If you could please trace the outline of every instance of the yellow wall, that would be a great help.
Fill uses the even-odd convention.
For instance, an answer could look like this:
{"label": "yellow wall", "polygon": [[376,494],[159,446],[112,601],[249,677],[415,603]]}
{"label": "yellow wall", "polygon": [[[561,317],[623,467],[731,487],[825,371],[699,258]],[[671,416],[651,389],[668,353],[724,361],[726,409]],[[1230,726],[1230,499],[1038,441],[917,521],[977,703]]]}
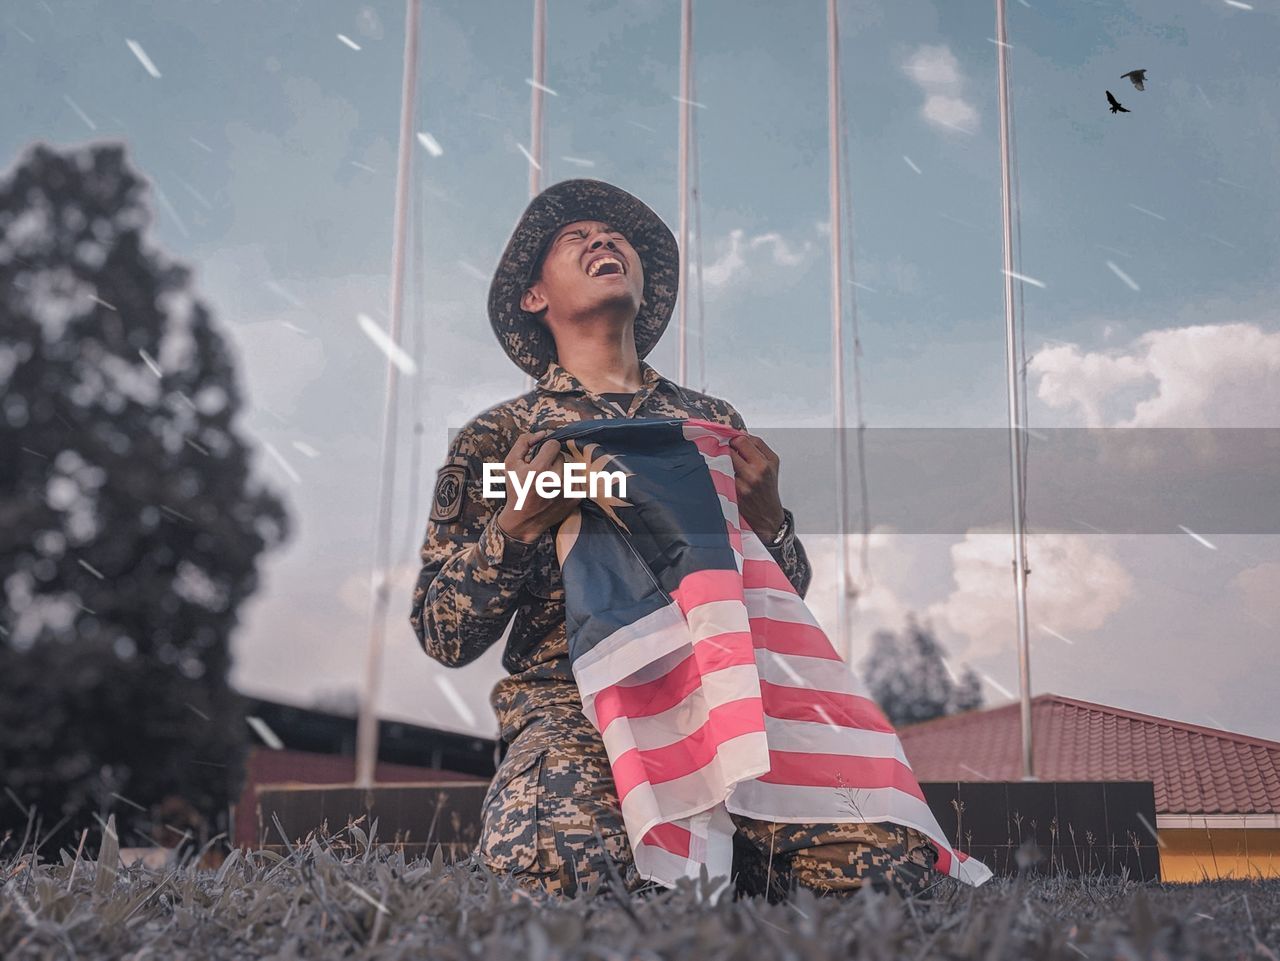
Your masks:
{"label": "yellow wall", "polygon": [[1280,877],[1280,829],[1174,829],[1160,828],[1158,834],[1163,843],[1160,849],[1161,877],[1163,881],[1202,881],[1207,873],[1208,878]]}

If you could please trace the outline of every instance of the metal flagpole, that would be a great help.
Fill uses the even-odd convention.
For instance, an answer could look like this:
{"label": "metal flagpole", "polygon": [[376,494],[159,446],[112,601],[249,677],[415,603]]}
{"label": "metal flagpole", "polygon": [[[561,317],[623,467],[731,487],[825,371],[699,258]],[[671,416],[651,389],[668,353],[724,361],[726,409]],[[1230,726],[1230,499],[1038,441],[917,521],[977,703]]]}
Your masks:
{"label": "metal flagpole", "polygon": [[[545,46],[546,0],[534,0],[532,54],[533,75],[530,122],[530,153],[532,160],[529,165],[529,195],[530,201],[542,191],[543,142],[543,88],[545,84]],[[525,375],[526,390],[531,390],[536,382],[532,375]]]}
{"label": "metal flagpole", "polygon": [[[368,789],[374,782],[378,743],[378,726],[376,706],[389,587],[392,500],[396,459],[396,421],[399,379],[397,366],[388,359],[381,437],[382,464],[379,480],[379,499],[375,529],[370,617],[365,674],[357,727],[356,784]],[[420,0],[407,0],[403,76],[391,271],[389,336],[393,344],[399,345],[402,318],[404,275],[412,160],[414,103],[418,69]]]}
{"label": "metal flagpole", "polygon": [[836,524],[837,648],[848,663],[852,659],[851,640],[848,624],[847,572],[846,541],[848,527],[846,485],[845,393],[844,366],[841,192],[840,187],[841,156],[840,101],[838,47],[838,26],[836,0],[828,0],[829,106],[829,209],[831,229],[832,330],[832,380],[836,457],[836,491],[837,501]]}
{"label": "metal flagpole", "polygon": [[1004,294],[1006,330],[1006,353],[1011,479],[1012,485],[1014,558],[1013,564],[1016,600],[1020,685],[1023,780],[1035,780],[1032,750],[1029,640],[1027,630],[1025,541],[1022,492],[1024,477],[1022,437],[1023,426],[1018,379],[1017,331],[1014,314],[1014,288],[1009,138],[1009,106],[1005,1],[996,0],[1000,134],[1001,184],[1003,227]]}
{"label": "metal flagpole", "polygon": [[[861,368],[862,350],[860,335],[857,296],[851,293],[849,298],[852,341],[852,389],[854,405],[857,457],[860,498],[860,520],[861,536],[860,559],[860,579],[853,576],[853,551],[851,543],[846,550],[846,573],[845,592],[853,602],[872,584],[869,558],[870,532],[871,528],[865,442],[866,426],[863,413]],[[849,170],[848,119],[841,108],[839,117],[841,129],[841,177],[843,226],[848,235],[844,261],[850,280],[856,286],[855,220],[851,202],[852,182]],[[847,460],[842,462],[847,475]]]}
{"label": "metal flagpole", "polygon": [[532,59],[533,67],[533,81],[531,101],[531,136],[530,151],[533,161],[529,166],[529,197],[534,199],[541,190],[543,154],[543,87],[545,83],[545,38],[546,0],[534,0],[533,37]]}
{"label": "metal flagpole", "polygon": [[[708,390],[706,364],[705,286],[703,276],[703,233],[701,213],[701,192],[699,142],[696,115],[691,115],[690,136],[690,167],[691,193],[690,202],[693,208],[693,245],[690,255],[696,271],[696,283],[698,295],[697,330],[699,375],[698,390],[704,392]],[[691,82],[696,96],[696,85]]]}
{"label": "metal flagpole", "polygon": [[692,0],[681,0],[682,17],[680,67],[680,95],[678,163],[679,205],[679,261],[678,332],[678,382],[683,385],[688,383],[687,315],[688,297],[688,177],[690,137],[690,117],[692,98],[690,62],[693,24],[692,15]]}

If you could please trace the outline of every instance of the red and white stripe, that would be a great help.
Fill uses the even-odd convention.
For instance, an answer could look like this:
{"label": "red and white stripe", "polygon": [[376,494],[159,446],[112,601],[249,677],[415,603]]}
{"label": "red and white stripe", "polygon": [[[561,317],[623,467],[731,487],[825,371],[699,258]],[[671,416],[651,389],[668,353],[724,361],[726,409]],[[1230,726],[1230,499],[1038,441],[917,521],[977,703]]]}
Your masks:
{"label": "red and white stripe", "polygon": [[738,570],[693,572],[682,581],[669,606],[614,633],[573,664],[585,711],[603,735],[638,871],[645,878],[673,886],[680,877],[697,878],[704,863],[711,877],[730,875],[734,825],[728,812],[771,821],[797,823],[895,822],[914,828],[930,838],[939,854],[937,870],[976,886],[992,876],[987,866],[952,848],[929,808],[892,725],[839,655],[759,538],[738,518],[733,467],[726,445],[739,432],[721,425],[689,420],[683,433],[700,450],[718,494]]}

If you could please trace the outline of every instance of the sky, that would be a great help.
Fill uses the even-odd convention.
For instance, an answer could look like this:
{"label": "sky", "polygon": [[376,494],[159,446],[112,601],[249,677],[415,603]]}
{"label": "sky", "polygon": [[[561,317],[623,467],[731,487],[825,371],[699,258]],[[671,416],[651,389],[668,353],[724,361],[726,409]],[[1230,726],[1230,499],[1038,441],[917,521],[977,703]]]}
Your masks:
{"label": "sky", "polygon": [[[401,3],[23,0],[0,9],[0,155],[7,170],[35,140],[65,148],[120,141],[154,190],[150,244],[194,268],[194,288],[236,350],[247,403],[238,424],[257,448],[255,474],[287,500],[296,534],[263,562],[263,581],[233,638],[235,683],[247,692],[297,703],[340,702],[363,678],[387,361],[366,328],[387,325],[404,32]],[[1008,28],[1031,428],[1280,428],[1280,183],[1279,3],[1274,0],[1009,0]],[[854,270],[846,279],[860,328],[863,417],[869,428],[1000,428],[1007,424],[995,4],[842,0],[839,14]],[[392,596],[379,704],[384,716],[493,736],[487,693],[501,672],[498,646],[470,667],[447,670],[424,656],[406,620],[431,488],[452,427],[523,389],[523,374],[501,353],[484,312],[489,276],[528,197],[531,2],[424,2],[411,196],[414,220],[403,345],[419,361],[416,375],[403,378],[394,493]],[[832,421],[825,2],[699,0],[695,5],[695,108],[704,311],[691,332],[691,384],[732,401],[754,431],[826,426]],[[1280,740],[1272,692],[1280,667],[1280,538],[1271,522],[1203,534],[1193,516],[1160,532],[1037,529],[1037,459],[1028,463],[1031,689]],[[587,175],[618,183],[677,225],[679,0],[549,0],[543,183]],[[900,629],[911,612],[933,624],[954,665],[980,670],[988,704],[1007,702],[1018,685],[1010,536],[987,525],[919,534],[877,520],[873,488],[864,590],[852,612],[855,657],[878,628]],[[835,545],[809,496],[800,524],[817,573],[808,599],[824,625],[835,628]],[[677,343],[672,329],[648,359],[674,378]],[[1144,92],[1120,77],[1136,67],[1149,71]],[[782,463],[784,501],[801,478]],[[1107,112],[1106,89],[1132,112]]]}

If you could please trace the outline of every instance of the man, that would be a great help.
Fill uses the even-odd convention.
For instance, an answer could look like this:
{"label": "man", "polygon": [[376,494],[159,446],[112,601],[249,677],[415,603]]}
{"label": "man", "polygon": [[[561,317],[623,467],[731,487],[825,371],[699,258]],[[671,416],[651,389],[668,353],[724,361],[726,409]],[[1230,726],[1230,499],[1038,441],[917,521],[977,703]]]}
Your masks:
{"label": "man", "polygon": [[[488,307],[492,326],[509,357],[538,380],[535,389],[478,415],[456,435],[437,480],[410,620],[427,653],[447,666],[472,662],[510,627],[502,663],[510,675],[499,682],[490,697],[509,748],[484,801],[480,858],[497,872],[514,874],[524,884],[570,896],[615,869],[632,890],[644,885],[634,867],[603,740],[583,713],[568,656],[563,588],[555,552],[554,530],[582,501],[541,495],[531,486],[524,503],[483,498],[483,463],[501,461],[522,490],[528,472],[557,470],[563,463],[558,442],[542,440],[557,427],[584,419],[629,417],[700,418],[746,430],[742,418],[727,402],[675,385],[643,361],[669,322],[678,286],[678,249],[670,230],[640,199],[597,180],[571,180],[551,186],[529,204],[506,246],[490,289]],[[739,892],[779,897],[794,883],[825,892],[852,892],[866,882],[912,894],[929,885],[934,851],[922,833],[890,822],[821,825],[773,823],[734,815],[734,866]],[[778,492],[779,457],[761,439],[745,434],[731,444],[739,509],[801,596],[810,582],[811,568]]]}

